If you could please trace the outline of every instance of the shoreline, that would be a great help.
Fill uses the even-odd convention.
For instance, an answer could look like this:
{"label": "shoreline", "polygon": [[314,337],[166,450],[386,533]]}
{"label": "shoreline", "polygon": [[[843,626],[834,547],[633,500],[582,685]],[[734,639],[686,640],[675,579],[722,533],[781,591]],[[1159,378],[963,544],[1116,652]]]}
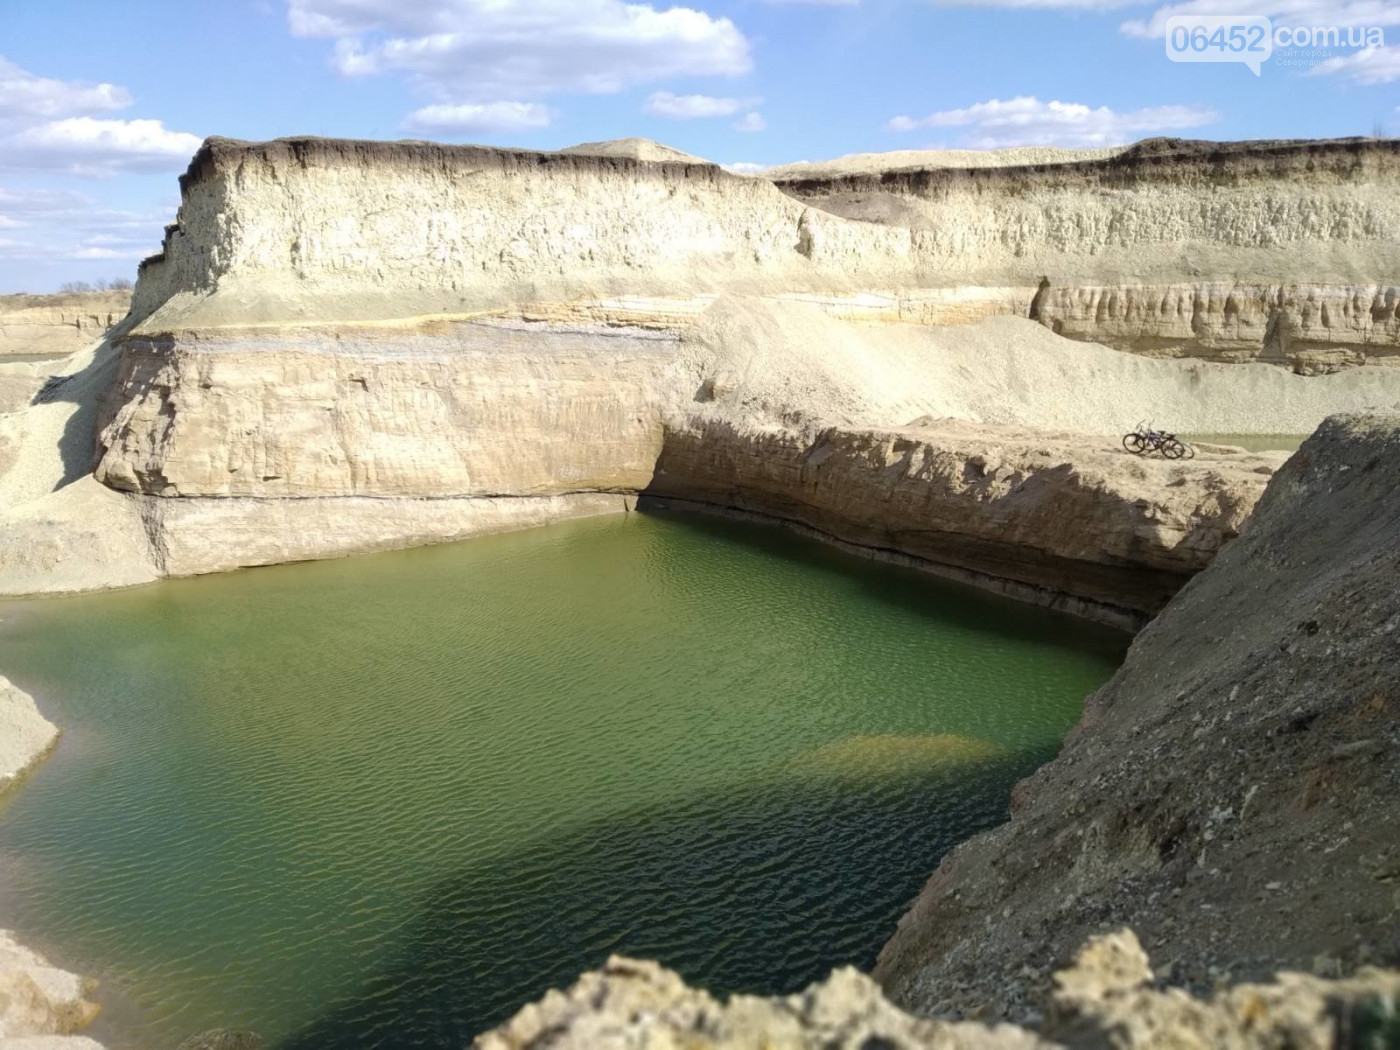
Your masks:
{"label": "shoreline", "polygon": [[[79,1033],[97,1017],[100,1007],[88,998],[97,982],[55,967],[45,957],[17,942],[11,931],[0,929],[0,1041],[36,1038],[53,1050],[100,1050],[100,1044]],[[56,748],[62,731],[43,716],[32,697],[0,674],[0,797],[16,790]]]}

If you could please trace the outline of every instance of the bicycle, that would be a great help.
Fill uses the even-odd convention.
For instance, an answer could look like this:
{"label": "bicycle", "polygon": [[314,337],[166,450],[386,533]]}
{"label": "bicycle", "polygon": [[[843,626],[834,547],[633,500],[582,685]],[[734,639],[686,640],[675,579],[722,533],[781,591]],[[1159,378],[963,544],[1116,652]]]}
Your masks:
{"label": "bicycle", "polygon": [[1188,444],[1180,440],[1177,435],[1152,429],[1150,422],[1139,421],[1134,430],[1123,437],[1122,442],[1125,449],[1132,454],[1141,455],[1159,452],[1166,458],[1173,460],[1194,458],[1195,450]]}

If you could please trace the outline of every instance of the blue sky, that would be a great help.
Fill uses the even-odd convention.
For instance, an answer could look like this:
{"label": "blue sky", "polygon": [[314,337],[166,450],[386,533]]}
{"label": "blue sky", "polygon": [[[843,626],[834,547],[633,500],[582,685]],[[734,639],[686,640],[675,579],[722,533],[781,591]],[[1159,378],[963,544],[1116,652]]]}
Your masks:
{"label": "blue sky", "polygon": [[[178,203],[176,177],[206,134],[256,139],[299,134],[476,142],[546,149],[639,134],[725,164],[765,165],[858,152],[930,147],[1111,144],[1159,134],[1218,139],[1363,135],[1400,128],[1400,0],[960,0],[784,0],[688,0],[688,5],[590,0],[0,0],[0,291],[52,291],[65,281],[134,276],[136,260],[155,248]],[[1239,64],[1178,64],[1166,59],[1160,25],[1175,12],[1268,15],[1278,24],[1380,27],[1384,45],[1339,50],[1287,67],[1277,51],[1258,77]]]}

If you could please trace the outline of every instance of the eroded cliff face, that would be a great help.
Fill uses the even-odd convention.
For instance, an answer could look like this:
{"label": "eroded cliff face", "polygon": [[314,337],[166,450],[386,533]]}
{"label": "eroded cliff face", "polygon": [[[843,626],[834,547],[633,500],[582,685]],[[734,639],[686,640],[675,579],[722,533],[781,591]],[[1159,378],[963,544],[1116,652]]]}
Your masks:
{"label": "eroded cliff face", "polygon": [[1395,776],[1400,720],[1395,690],[1400,624],[1400,415],[1360,415],[1329,420],[1274,477],[1245,529],[1137,638],[1118,674],[1086,702],[1085,714],[1059,757],[1015,788],[1010,822],[948,853],[882,953],[874,974],[897,1002],[922,1014],[1029,1016],[1045,991],[1055,961],[1105,923],[1132,923],[1173,983],[1204,989],[1225,978],[1256,979],[1279,967],[1342,974],[1367,964],[1400,965],[1394,932],[1400,912],[1400,783]]}
{"label": "eroded cliff face", "polygon": [[1007,308],[1039,319],[1062,334],[1136,352],[1232,361],[1264,359],[1309,374],[1395,359],[1400,346],[1397,324],[1400,214],[1393,193],[1400,167],[1396,144],[1370,141],[1219,143],[1152,140],[1107,157],[1068,163],[964,169],[911,168],[848,174],[793,174],[776,182],[790,196],[835,215],[912,231],[922,261],[960,262],[959,284],[1017,289]]}
{"label": "eroded cliff face", "polygon": [[128,314],[132,293],[125,291],[0,296],[0,364],[9,355],[33,355],[66,354],[83,348],[112,330]]}
{"label": "eroded cliff face", "polygon": [[674,351],[675,338],[640,330],[600,333],[584,329],[531,331],[499,324],[459,323],[403,328],[216,332],[126,340],[102,442],[107,448],[97,467],[97,478],[113,488],[169,497],[446,497],[548,495],[580,491],[635,491],[648,481],[660,447],[661,376]]}
{"label": "eroded cliff face", "polygon": [[[1184,432],[1310,431],[1326,414],[1400,399],[1400,370],[1362,367],[1305,379],[1278,367],[1145,359],[1058,337],[1045,324],[1170,356],[1210,346],[1221,362],[1247,358],[1255,341],[1278,350],[1252,355],[1321,372],[1361,354],[1330,345],[1337,330],[1377,361],[1396,332],[1383,279],[1394,232],[1394,151],[1384,144],[1245,144],[1214,160],[1196,146],[1162,145],[1060,163],[775,183],[680,159],[308,139],[253,144],[210,139],[182,179],[183,204],[160,255],[143,266],[131,318],[86,362],[52,377],[16,376],[5,393],[17,410],[0,417],[0,494],[9,497],[11,526],[0,540],[0,591],[31,593],[450,539],[493,528],[624,509],[651,481],[666,439],[698,408],[742,445],[773,427],[893,432],[925,417],[1119,435],[1141,417]],[[1029,530],[992,548],[953,532],[940,535],[843,526],[846,541],[889,545],[952,570],[976,561],[987,583],[1101,602],[1108,585],[1062,586],[1093,562],[1046,543],[1018,567],[1009,550],[1032,539]],[[1161,538],[1126,546],[1127,520],[1103,521],[1105,557],[1146,575],[1117,605],[1140,614],[1201,563],[1185,539],[1170,563]],[[1205,273],[1256,274],[1253,294],[1230,291],[1143,306],[1087,291],[1132,277],[1194,281]],[[1216,528],[1216,493],[1199,470],[1163,497],[1169,478],[1144,475],[1139,498],[1199,515],[1170,528]],[[1357,289],[1343,312],[1316,298],[1345,276]],[[813,521],[836,514],[826,493],[803,492]],[[1277,304],[1310,304],[1307,324],[1283,325]],[[1064,472],[1062,500],[1098,514],[1075,488],[1078,475]],[[1052,256],[1069,285],[1038,283]],[[777,498],[748,486],[757,510]]]}
{"label": "eroded cliff face", "polygon": [[1231,363],[1266,361],[1305,375],[1325,374],[1362,364],[1400,365],[1400,289],[1392,285],[1271,285],[1240,282],[1208,282],[1187,284],[1047,287],[1036,292],[1029,313],[1056,333],[1071,338],[1095,341],[1121,350],[1159,357],[1196,357]]}
{"label": "eroded cliff face", "polygon": [[151,330],[292,319],[351,320],[459,313],[571,298],[737,291],[892,298],[914,305],[900,319],[946,324],[959,316],[947,303],[981,301],[981,309],[1060,321],[1062,333],[1127,349],[1233,359],[1256,357],[1313,371],[1390,358],[1397,348],[1400,153],[1392,141],[1218,143],[1154,140],[1098,159],[993,167],[903,169],[869,174],[758,179],[729,175],[713,165],[573,153],[549,154],[429,144],[300,139],[252,144],[211,138],[184,176],[184,204],[162,254],[144,265],[135,308],[139,316],[158,313]]}

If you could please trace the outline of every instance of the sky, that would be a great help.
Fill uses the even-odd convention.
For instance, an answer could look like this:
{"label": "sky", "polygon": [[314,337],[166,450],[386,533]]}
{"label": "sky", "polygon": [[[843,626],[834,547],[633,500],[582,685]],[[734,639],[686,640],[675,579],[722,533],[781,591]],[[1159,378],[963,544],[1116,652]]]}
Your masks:
{"label": "sky", "polygon": [[[0,292],[51,292],[67,282],[134,278],[137,260],[156,250],[179,205],[177,177],[204,136],[256,139],[300,135],[469,142],[543,149],[626,136],[651,138],[740,170],[870,151],[1027,145],[1103,146],[1161,134],[1214,140],[1400,134],[1400,0],[684,0],[688,6],[615,0],[0,0]],[[1239,62],[1170,62],[1163,30],[1172,15],[1268,16],[1278,26],[1340,26],[1341,46],[1274,51],[1256,73]]]}

